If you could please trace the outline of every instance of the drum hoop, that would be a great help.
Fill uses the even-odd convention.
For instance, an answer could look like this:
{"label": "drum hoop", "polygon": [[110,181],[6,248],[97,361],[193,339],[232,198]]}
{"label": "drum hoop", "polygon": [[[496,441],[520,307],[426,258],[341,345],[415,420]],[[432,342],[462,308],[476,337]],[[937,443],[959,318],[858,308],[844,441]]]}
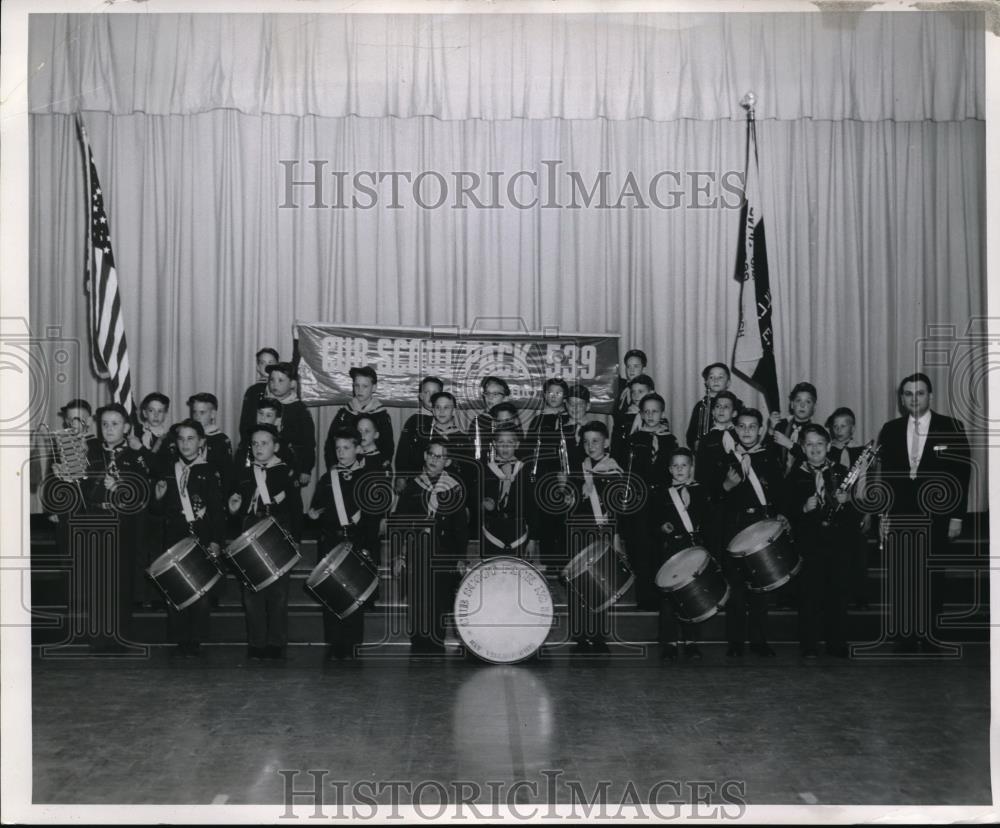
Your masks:
{"label": "drum hoop", "polygon": [[489,558],[484,558],[474,564],[467,569],[460,582],[460,588],[467,578],[474,573],[490,565],[496,565],[501,562],[509,562],[517,565],[517,568],[525,568],[534,571],[536,575],[544,581],[545,577],[544,573],[536,566],[530,562],[515,556],[507,555],[500,555]]}
{"label": "drum hoop", "polygon": [[[566,581],[573,580],[590,567],[581,567],[572,577],[570,574],[577,562],[585,558],[593,547],[600,546],[602,553],[599,557],[593,558],[593,563],[604,557],[608,552],[607,546],[598,541],[594,541],[585,547],[571,559],[561,571],[561,575]],[[613,543],[610,550],[614,551]]]}
{"label": "drum hoop", "polygon": [[[195,590],[195,594],[181,604],[176,604],[172,601],[169,602],[179,611],[184,609],[206,595],[218,581],[221,577],[221,572],[217,571],[204,587]],[[188,581],[189,585],[194,589],[193,585]]]}
{"label": "drum hoop", "polygon": [[261,534],[266,531],[265,524],[273,524],[278,525],[272,516],[267,516],[253,525],[242,533],[229,544],[224,552],[226,557],[232,557],[251,543]]}
{"label": "drum hoop", "polygon": [[[259,584],[255,585],[247,583],[248,588],[255,592],[259,592],[274,583],[281,577],[286,574],[298,563],[301,558],[301,554],[297,550],[293,556],[284,566],[279,569],[275,568],[273,559],[264,550],[257,547],[257,551],[268,567],[271,572],[271,576]],[[244,580],[250,580],[245,570],[237,566],[237,567],[244,576]]]}
{"label": "drum hoop", "polygon": [[[730,541],[730,545],[727,549],[727,553],[733,557],[742,558],[747,557],[769,547],[786,532],[784,525],[776,520],[768,518],[751,524],[742,530]],[[776,533],[770,534],[764,538],[752,548],[738,549],[734,550],[731,546],[732,542],[742,534],[760,523],[773,522],[778,524]]]}
{"label": "drum hoop", "polygon": [[[188,536],[174,544],[157,557],[145,571],[151,577],[162,574],[170,569],[174,564],[192,551],[196,547],[204,549],[195,537]],[[166,562],[161,565],[161,561]]]}
{"label": "drum hoop", "polygon": [[[332,574],[355,547],[350,541],[343,541],[332,548],[320,561],[307,578],[306,585],[311,588],[325,580],[325,576]],[[329,557],[336,555],[335,559],[328,561]]]}
{"label": "drum hoop", "polygon": [[726,604],[730,596],[730,587],[727,582],[724,594],[717,604],[708,611],[692,619],[681,619],[683,623],[700,623],[717,614]]}
{"label": "drum hoop", "polygon": [[800,556],[796,563],[788,573],[787,575],[772,584],[765,587],[750,586],[747,582],[747,587],[749,591],[758,594],[767,593],[776,590],[790,581],[792,577],[798,574],[802,567],[803,562]]}
{"label": "drum hoop", "polygon": [[[672,592],[680,589],[688,585],[695,579],[705,572],[711,564],[711,556],[705,548],[697,545],[695,546],[686,547],[678,552],[660,566],[654,578],[654,585],[663,592]],[[661,585],[658,580],[660,572],[671,563],[673,559],[678,557],[691,550],[696,550],[702,552],[704,557],[699,567],[693,574],[690,580],[683,583],[672,586]]]}
{"label": "drum hoop", "polygon": [[629,572],[629,576],[622,585],[614,594],[601,604],[592,610],[594,612],[600,612],[615,604],[628,590],[633,584],[635,580],[634,573]]}

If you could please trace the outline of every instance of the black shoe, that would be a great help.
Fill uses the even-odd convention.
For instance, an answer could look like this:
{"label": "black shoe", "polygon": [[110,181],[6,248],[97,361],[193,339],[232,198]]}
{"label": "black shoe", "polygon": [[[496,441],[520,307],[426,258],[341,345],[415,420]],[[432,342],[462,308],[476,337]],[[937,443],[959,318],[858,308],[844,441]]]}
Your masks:
{"label": "black shoe", "polygon": [[687,661],[702,660],[702,653],[697,643],[690,642],[684,645],[684,659]]}
{"label": "black shoe", "polygon": [[279,661],[285,659],[285,647],[278,645],[270,645],[264,648],[263,656],[265,659]]}
{"label": "black shoe", "polygon": [[662,646],[660,656],[660,661],[665,661],[676,662],[678,658],[678,647],[674,644],[667,644]]}
{"label": "black shoe", "polygon": [[818,651],[814,648],[810,647],[802,649],[802,657],[805,659],[814,660],[818,658]]}
{"label": "black shoe", "polygon": [[186,657],[191,658],[199,658],[202,654],[201,645],[197,642],[189,642],[181,646],[184,646]]}
{"label": "black shoe", "polygon": [[266,648],[249,646],[247,653],[248,659],[256,661],[264,660],[265,656]]}
{"label": "black shoe", "polygon": [[591,641],[591,651],[596,654],[609,654],[610,650],[607,643],[604,639],[595,639]]}
{"label": "black shoe", "polygon": [[767,642],[759,642],[750,645],[750,651],[761,657],[774,657],[776,654]]}
{"label": "black shoe", "polygon": [[591,649],[591,641],[582,637],[573,639],[576,646],[576,652],[589,652]]}
{"label": "black shoe", "polygon": [[743,644],[741,643],[730,642],[727,648],[726,655],[728,657],[743,657]]}
{"label": "black shoe", "polygon": [[185,644],[177,643],[170,648],[169,654],[171,659],[184,658],[187,654]]}

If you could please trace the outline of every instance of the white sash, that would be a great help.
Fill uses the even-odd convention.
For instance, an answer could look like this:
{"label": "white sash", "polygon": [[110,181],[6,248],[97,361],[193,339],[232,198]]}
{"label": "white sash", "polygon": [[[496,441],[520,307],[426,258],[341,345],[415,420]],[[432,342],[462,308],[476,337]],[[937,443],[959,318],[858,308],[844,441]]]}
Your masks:
{"label": "white sash", "polygon": [[187,484],[190,472],[190,467],[182,461],[178,460],[175,464],[175,477],[177,484],[182,510],[186,520],[189,524],[195,522],[195,517],[190,499],[187,490]]}
{"label": "white sash", "polygon": [[272,501],[266,483],[266,473],[264,468],[255,464],[252,468],[254,477],[256,482],[256,488],[255,493],[251,501],[250,512],[256,511],[256,505],[258,498],[262,501],[265,506],[269,506]]}
{"label": "white sash", "polygon": [[674,506],[684,526],[688,533],[694,533],[694,528],[686,507],[680,494],[675,487],[670,487],[669,492]]}
{"label": "white sash", "polygon": [[360,510],[357,510],[349,519],[347,515],[345,503],[341,487],[339,469],[333,468],[331,475],[331,486],[339,522],[342,527],[357,523],[360,518]]}
{"label": "white sash", "polygon": [[[746,477],[754,491],[761,505],[766,506],[767,500],[761,484],[753,468],[750,458],[750,453],[745,451],[736,453],[746,473]],[[747,462],[743,464],[743,458],[747,458]]]}
{"label": "white sash", "polygon": [[723,448],[726,452],[733,453],[735,452],[735,442],[731,432],[729,429],[724,429],[721,440]]}

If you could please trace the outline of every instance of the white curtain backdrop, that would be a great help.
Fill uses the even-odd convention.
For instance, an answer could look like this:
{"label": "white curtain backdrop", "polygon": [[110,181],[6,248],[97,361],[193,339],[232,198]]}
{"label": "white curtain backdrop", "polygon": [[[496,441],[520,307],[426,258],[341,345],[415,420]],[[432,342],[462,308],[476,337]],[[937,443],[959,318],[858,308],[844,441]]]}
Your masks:
{"label": "white curtain backdrop", "polygon": [[[700,368],[731,353],[739,292],[733,277],[739,211],[710,200],[734,197],[719,185],[726,171],[742,172],[745,132],[737,100],[751,87],[758,94],[761,180],[775,310],[777,368],[783,395],[801,378],[818,386],[820,418],[842,404],[858,412],[860,439],[870,438],[894,412],[894,385],[914,367],[928,325],[953,326],[959,338],[985,307],[982,81],[982,16],[969,14],[803,15],[423,16],[160,15],[42,16],[32,19],[32,65],[47,64],[32,80],[31,313],[34,327],[60,325],[64,335],[86,341],[82,251],[84,194],[73,113],[82,108],[109,210],[137,397],[157,389],[171,396],[178,419],[188,394],[212,389],[223,401],[223,427],[232,435],[256,348],[272,344],[288,356],[294,319],[380,324],[468,325],[478,318],[518,318],[529,328],[622,332],[623,348],[642,347],[679,433],[701,388]],[[589,186],[605,170],[613,204],[629,173],[644,187],[660,171],[678,174],[661,182],[660,200],[681,189],[677,208],[554,208],[454,209],[454,171],[546,174],[546,162],[560,162],[559,204],[571,202],[566,173],[575,170]],[[334,202],[332,171],[437,171],[450,181],[452,196],[440,209],[422,209],[402,186],[401,209],[389,208],[389,181],[373,209],[311,209],[313,190],[299,186],[288,209],[284,161],[298,161],[295,179],[311,178],[310,160],[326,161],[323,201]],[[983,400],[955,397],[947,366],[932,367],[936,408],[970,421],[982,416]],[[86,373],[80,393],[102,403],[108,392]],[[696,172],[715,177],[706,194],[693,192]],[[52,391],[53,410],[78,391],[61,387]],[[975,485],[972,508],[984,504],[985,474]],[[322,434],[333,412],[314,409]],[[525,201],[537,192],[518,186]]]}

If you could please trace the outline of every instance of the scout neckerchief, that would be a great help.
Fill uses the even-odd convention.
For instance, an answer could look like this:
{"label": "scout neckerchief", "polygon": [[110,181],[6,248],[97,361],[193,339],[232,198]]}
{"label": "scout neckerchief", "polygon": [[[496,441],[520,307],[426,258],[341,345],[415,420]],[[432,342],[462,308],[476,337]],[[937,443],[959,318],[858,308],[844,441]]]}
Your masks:
{"label": "scout neckerchief", "polygon": [[633,423],[631,434],[642,432],[650,433],[652,435],[651,444],[651,462],[655,463],[659,450],[659,443],[658,436],[666,436],[670,434],[669,424],[666,420],[662,420],[652,429],[646,427],[641,421],[641,415]]}
{"label": "scout neckerchief", "polygon": [[757,445],[748,450],[741,445],[736,445],[734,454],[740,462],[742,467],[744,477],[749,481],[761,505],[767,506],[768,502],[759,479],[753,467],[751,459],[752,454],[760,452],[764,450],[762,444],[758,443]]}
{"label": "scout neckerchief", "polygon": [[297,394],[295,389],[291,388],[286,394],[280,397],[273,396],[273,398],[284,406],[296,401],[297,401]]}
{"label": "scout neckerchief", "polygon": [[453,479],[447,472],[442,471],[436,479],[432,480],[424,471],[416,479],[416,483],[425,491],[429,493],[427,518],[435,518],[439,505],[438,494],[447,492],[460,485],[457,480]]}
{"label": "scout neckerchief", "polygon": [[850,441],[846,441],[843,445],[838,445],[834,443],[831,443],[831,449],[839,449],[840,451],[839,463],[849,469],[850,469],[852,465],[849,449]]}
{"label": "scout neckerchief", "polygon": [[445,426],[440,425],[434,418],[431,423],[429,438],[433,438],[436,433],[448,439],[452,434],[460,433],[460,428],[454,423],[454,419]]}
{"label": "scout neckerchief", "polygon": [[151,450],[156,440],[160,439],[169,431],[169,427],[162,424],[156,427],[146,423],[144,427],[142,437],[140,438],[142,443],[145,448]]}
{"label": "scout neckerchief", "polygon": [[251,501],[248,513],[256,513],[258,500],[262,502],[265,506],[269,506],[272,501],[266,482],[266,469],[282,464],[282,461],[276,456],[272,456],[269,460],[262,464],[255,461],[252,466],[252,470],[256,485],[255,491]]}
{"label": "scout neckerchief", "polygon": [[220,432],[220,427],[216,424],[202,426],[206,437],[213,435]]}
{"label": "scout neckerchief", "polygon": [[812,475],[814,480],[815,494],[822,504],[825,500],[825,496],[826,488],[824,475],[826,471],[832,467],[832,463],[827,458],[822,465],[818,467],[812,465],[807,462],[802,463],[800,467],[803,471]]}
{"label": "scout neckerchief", "polygon": [[174,475],[178,490],[182,511],[188,524],[194,524],[195,517],[188,491],[188,485],[191,466],[205,463],[204,459],[199,455],[194,460],[189,463],[181,459],[177,460],[174,465]]}
{"label": "scout neckerchief", "polygon": [[378,413],[383,410],[380,402],[377,398],[373,397],[363,404],[359,404],[353,396],[346,407],[353,415],[370,414]]}
{"label": "scout neckerchief", "polygon": [[499,502],[504,503],[509,497],[511,485],[523,466],[523,462],[516,460],[508,461],[491,461],[487,466],[501,482]]}
{"label": "scout neckerchief", "polygon": [[364,462],[356,460],[351,466],[335,466],[331,472],[331,486],[339,523],[343,527],[355,524],[360,520],[360,508],[348,518],[342,490],[340,477],[343,473],[345,480],[350,480],[352,473],[364,467]]}
{"label": "scout neckerchief", "polygon": [[669,493],[674,506],[686,530],[689,534],[693,534],[694,530],[693,524],[687,510],[690,500],[690,496],[686,490],[689,484],[675,484],[670,487]]}
{"label": "scout neckerchief", "polygon": [[624,473],[616,461],[606,455],[595,464],[588,456],[583,462],[583,475],[585,483],[584,489],[588,491],[588,496],[595,521],[599,524],[605,524],[608,519],[603,510],[593,479],[594,474],[602,475],[614,473]]}

